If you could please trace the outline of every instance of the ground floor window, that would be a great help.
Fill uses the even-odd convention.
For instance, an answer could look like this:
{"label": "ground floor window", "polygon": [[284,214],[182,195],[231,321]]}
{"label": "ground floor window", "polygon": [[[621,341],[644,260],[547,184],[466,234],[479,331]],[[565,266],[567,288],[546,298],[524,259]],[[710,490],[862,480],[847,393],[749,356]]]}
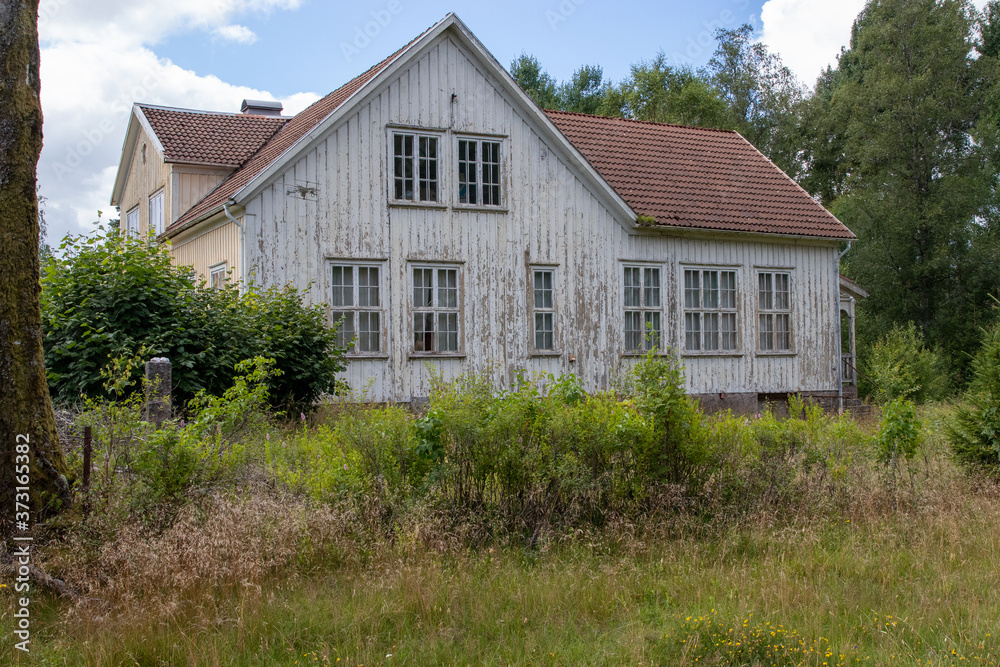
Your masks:
{"label": "ground floor window", "polygon": [[331,323],[338,326],[338,345],[348,349],[348,353],[359,355],[381,353],[383,348],[382,335],[382,267],[378,265],[331,263]]}
{"label": "ground floor window", "polygon": [[412,314],[413,353],[437,354],[458,353],[461,347],[460,269],[456,266],[412,266]]}

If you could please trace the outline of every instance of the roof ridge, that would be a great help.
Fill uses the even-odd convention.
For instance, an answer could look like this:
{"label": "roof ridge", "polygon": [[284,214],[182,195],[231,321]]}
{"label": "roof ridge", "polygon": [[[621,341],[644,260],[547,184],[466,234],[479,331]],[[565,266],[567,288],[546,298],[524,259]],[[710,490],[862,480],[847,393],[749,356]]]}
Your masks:
{"label": "roof ridge", "polygon": [[135,105],[142,109],[153,109],[161,111],[207,115],[212,115],[236,117],[258,117],[277,118],[285,120],[289,120],[294,116],[262,116],[259,114],[246,114],[235,112],[231,112],[173,107],[136,102]]}
{"label": "roof ridge", "polygon": [[738,131],[729,129],[704,127],[700,126],[661,122],[602,115],[560,110],[542,109],[547,114],[556,114],[573,116],[577,116],[590,119],[598,119],[616,122],[622,122],[649,125],[659,127],[668,127],[729,134],[735,134],[740,135]]}

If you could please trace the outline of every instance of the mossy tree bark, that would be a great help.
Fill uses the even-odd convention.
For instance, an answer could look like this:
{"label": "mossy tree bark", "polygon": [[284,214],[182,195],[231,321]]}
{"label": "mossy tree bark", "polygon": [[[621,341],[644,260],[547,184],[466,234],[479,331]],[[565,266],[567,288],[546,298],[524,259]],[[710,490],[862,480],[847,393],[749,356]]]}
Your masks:
{"label": "mossy tree bark", "polygon": [[30,500],[36,515],[52,513],[68,501],[67,469],[58,441],[52,405],[46,381],[41,338],[39,232],[38,205],[36,195],[36,169],[42,145],[42,117],[39,93],[39,50],[37,26],[38,0],[0,0],[0,504],[0,535],[10,532],[15,510],[15,446],[19,434],[30,437]]}

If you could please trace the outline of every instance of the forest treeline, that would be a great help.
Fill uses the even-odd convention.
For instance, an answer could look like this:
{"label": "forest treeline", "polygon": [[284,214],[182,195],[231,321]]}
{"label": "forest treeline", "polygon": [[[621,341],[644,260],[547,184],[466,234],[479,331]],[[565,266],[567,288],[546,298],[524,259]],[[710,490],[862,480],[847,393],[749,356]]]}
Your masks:
{"label": "forest treeline", "polygon": [[810,90],[757,38],[751,25],[716,31],[717,48],[708,64],[700,69],[669,62],[662,52],[631,66],[630,74],[621,81],[606,80],[601,65],[583,65],[566,81],[556,82],[535,57],[524,53],[510,64],[514,80],[543,108],[738,131],[859,236],[842,260],[841,270],[872,295],[861,303],[858,326],[861,353],[896,327],[913,323],[928,346],[941,351],[951,380],[964,385],[984,327],[998,317],[994,297],[1000,293],[1000,209],[996,195],[1000,163],[1000,0],[991,1],[979,12],[968,0],[870,0],[853,25],[850,44],[838,57],[837,66],[820,71]]}

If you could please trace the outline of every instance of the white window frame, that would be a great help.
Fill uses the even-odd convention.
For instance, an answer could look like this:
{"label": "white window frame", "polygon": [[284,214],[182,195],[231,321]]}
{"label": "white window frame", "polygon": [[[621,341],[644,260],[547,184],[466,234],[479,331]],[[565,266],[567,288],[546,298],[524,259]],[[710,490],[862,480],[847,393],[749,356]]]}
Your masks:
{"label": "white window frame", "polygon": [[[448,160],[445,150],[446,145],[444,133],[413,128],[388,127],[389,183],[389,198],[392,204],[434,206],[443,206],[445,201],[443,194],[447,181],[446,177]],[[428,172],[434,169],[436,178],[430,180],[430,172],[426,181],[436,183],[435,198],[420,198],[420,188],[421,182],[420,173],[423,159],[434,160],[427,163]],[[421,140],[434,140],[436,156],[423,158],[419,155]],[[397,136],[404,141],[408,137],[412,140],[411,155],[405,156],[405,145],[403,156],[397,156],[396,147]],[[412,181],[411,197],[407,199],[405,183],[408,180]],[[397,177],[397,158],[401,160],[403,172],[402,177]],[[408,161],[411,171],[411,178],[406,179],[405,165]],[[397,196],[397,182],[402,179],[402,196]]]}
{"label": "white window frame", "polygon": [[[464,356],[464,278],[462,265],[453,263],[414,263],[408,263],[408,286],[410,356],[423,357],[451,357]],[[454,271],[454,283],[441,284],[442,272]],[[442,349],[442,324],[448,326],[444,349]],[[426,293],[417,294],[417,289],[423,290],[430,289],[430,304],[426,300]],[[423,284],[429,270],[431,281],[431,286]],[[421,285],[417,285],[417,271],[421,272]],[[417,335],[425,337],[418,345]],[[447,293],[454,290],[453,301]],[[431,329],[426,329],[429,322]],[[454,322],[454,330],[450,325]]]}
{"label": "white window frame", "polygon": [[[228,277],[228,269],[227,262],[223,261],[223,262],[213,265],[208,268],[209,280],[209,285],[211,289],[222,289]],[[219,279],[217,284],[216,280],[217,276]]]}
{"label": "white window frame", "polygon": [[139,205],[137,204],[127,211],[125,217],[125,229],[126,237],[131,238],[138,238],[140,235],[140,216]]}
{"label": "white window frame", "polygon": [[[623,344],[626,355],[642,355],[654,348],[662,350],[664,343],[664,266],[660,264],[626,262],[621,265],[620,274],[622,279],[623,315]],[[650,324],[656,333],[654,337],[649,336]],[[653,280],[654,274],[656,278],[655,284]]]}
{"label": "white window frame", "polygon": [[[354,358],[374,357],[379,358],[387,356],[387,329],[385,312],[387,299],[385,262],[381,260],[370,261],[358,260],[327,259],[327,266],[329,322],[331,327],[345,315],[350,317],[350,326],[346,330],[342,327],[338,330],[341,346],[346,347],[348,356]],[[343,303],[336,293],[345,286],[336,284],[336,269],[340,269],[342,278],[344,269],[349,269],[351,273],[349,303]],[[378,271],[376,284],[361,285],[363,270],[368,278],[372,269]],[[371,305],[371,289],[375,289],[378,300],[378,305]],[[374,315],[377,319],[377,328],[372,326],[371,319]],[[350,339],[345,339],[344,334],[349,331],[352,335]],[[369,290],[363,300],[362,293],[364,289]],[[367,300],[365,306],[360,303]]]}
{"label": "white window frame", "polygon": [[[533,356],[559,356],[559,324],[557,296],[558,292],[558,276],[557,265],[529,265],[528,278],[528,304],[530,347]],[[551,347],[539,347],[538,342],[539,333],[545,334],[544,323],[545,318],[551,322]],[[544,285],[544,274],[549,274],[550,280],[548,288]],[[536,282],[540,273],[543,281],[541,285]],[[550,300],[545,302],[545,292],[549,292]],[[543,328],[539,329],[539,321],[543,322]]]}
{"label": "white window frame", "polygon": [[[681,338],[685,355],[730,356],[742,354],[740,327],[740,272],[737,267],[723,266],[682,265],[680,274]],[[715,278],[710,289],[705,288],[705,276],[714,274]],[[692,280],[692,276],[697,276],[697,284]],[[713,291],[715,296],[708,297]]]}
{"label": "white window frame", "polygon": [[[455,190],[453,201],[454,206],[461,208],[503,209],[506,203],[505,160],[506,151],[504,137],[494,136],[456,135],[454,143],[454,164]],[[490,189],[490,197],[485,197],[486,192],[485,184],[488,166],[493,167],[490,171],[490,188],[495,188],[495,193]],[[474,155],[471,159],[467,153],[463,153],[463,141],[475,145]],[[490,153],[496,152],[495,160],[485,161],[483,145],[490,145]],[[463,185],[474,187],[475,201],[463,201],[463,194],[470,200],[469,190],[463,193]],[[470,166],[474,180],[469,179]],[[465,165],[465,177],[462,172]],[[484,202],[487,198],[492,201]]]}
{"label": "white window frame", "polygon": [[149,228],[155,236],[161,235],[165,229],[164,189],[162,188],[150,196],[148,204],[149,222]]}
{"label": "white window frame", "polygon": [[[794,338],[794,330],[792,324],[792,307],[793,281],[792,270],[784,268],[758,267],[756,272],[757,336],[757,353],[761,355],[786,355],[795,353]],[[785,331],[779,331],[783,320]],[[787,339],[782,342],[782,335]]]}

